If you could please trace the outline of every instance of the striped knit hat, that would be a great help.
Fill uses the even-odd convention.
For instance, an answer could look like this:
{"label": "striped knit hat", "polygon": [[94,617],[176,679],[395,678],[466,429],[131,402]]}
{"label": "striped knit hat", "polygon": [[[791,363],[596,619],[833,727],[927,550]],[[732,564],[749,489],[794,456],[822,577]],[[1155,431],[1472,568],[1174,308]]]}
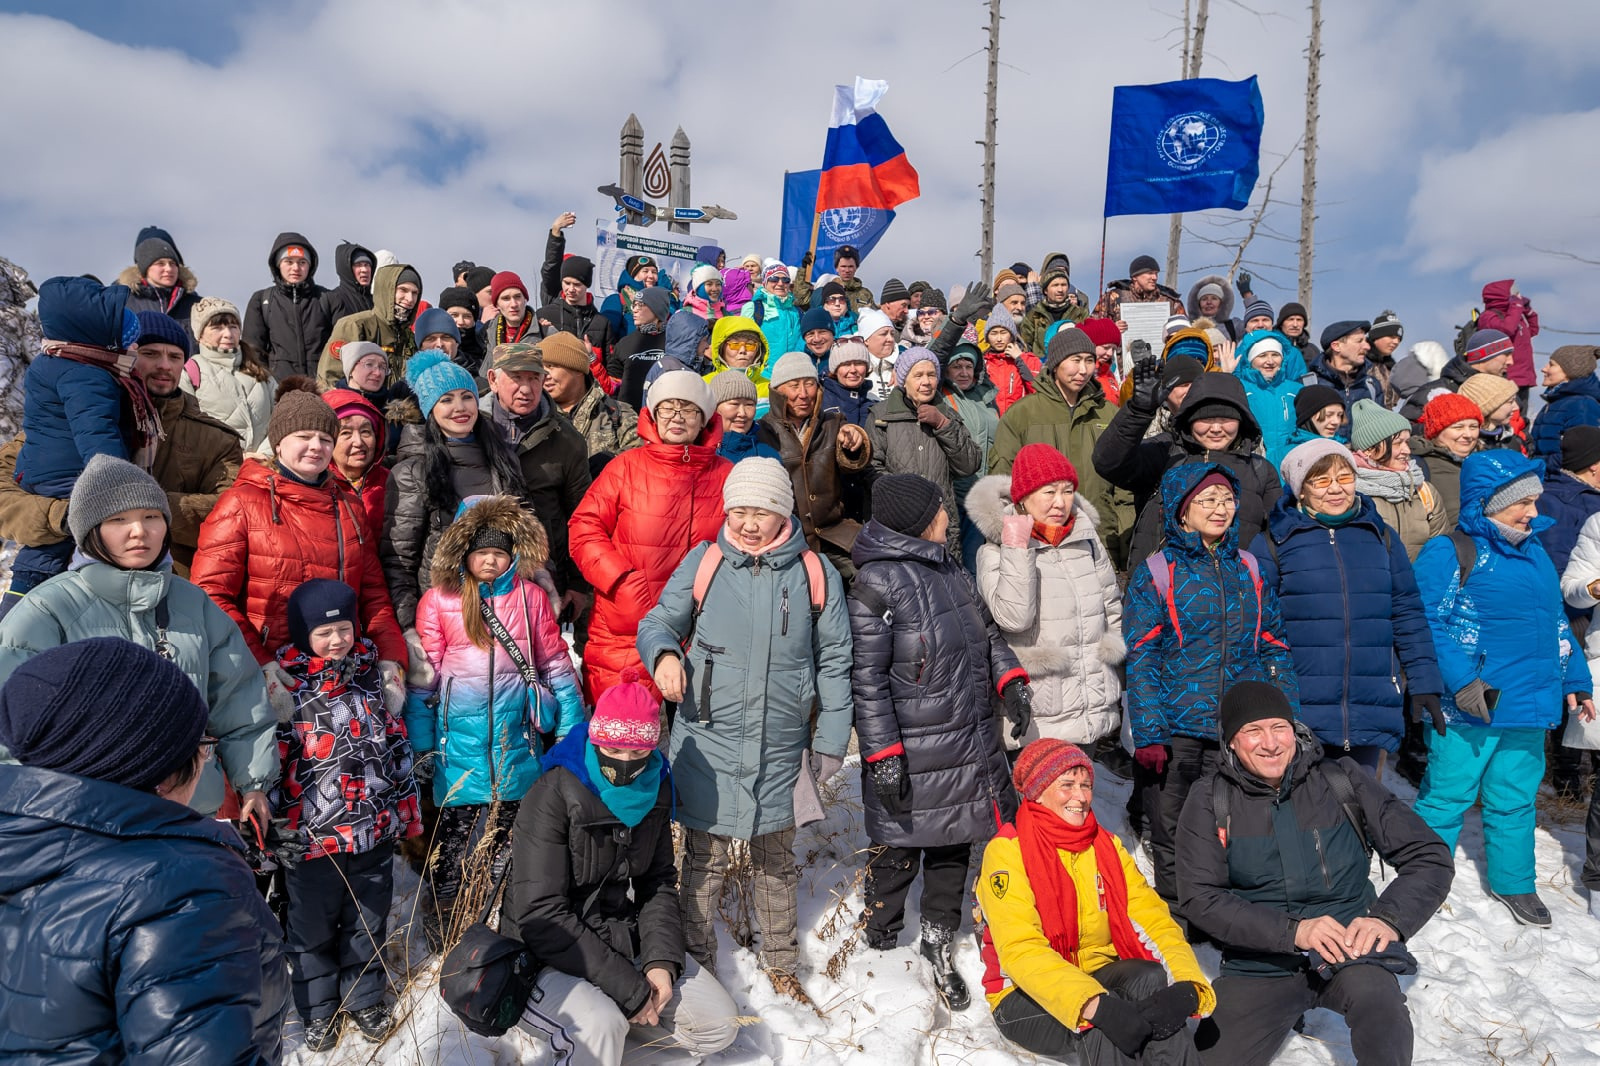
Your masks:
{"label": "striped knit hat", "polygon": [[1040,795],[1063,774],[1074,768],[1082,767],[1088,771],[1091,786],[1094,778],[1094,766],[1089,757],[1077,746],[1055,738],[1043,738],[1028,744],[1019,755],[1013,770],[1013,783],[1025,800],[1037,801]]}

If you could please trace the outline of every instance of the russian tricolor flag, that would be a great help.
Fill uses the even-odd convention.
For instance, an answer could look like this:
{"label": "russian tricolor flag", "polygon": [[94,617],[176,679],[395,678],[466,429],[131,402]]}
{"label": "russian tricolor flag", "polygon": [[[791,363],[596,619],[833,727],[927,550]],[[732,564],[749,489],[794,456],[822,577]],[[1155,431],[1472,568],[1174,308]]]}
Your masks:
{"label": "russian tricolor flag", "polygon": [[888,90],[888,82],[856,78],[854,86],[837,85],[820,178],[816,211],[858,207],[889,209],[920,195],[919,179],[901,147],[874,108]]}

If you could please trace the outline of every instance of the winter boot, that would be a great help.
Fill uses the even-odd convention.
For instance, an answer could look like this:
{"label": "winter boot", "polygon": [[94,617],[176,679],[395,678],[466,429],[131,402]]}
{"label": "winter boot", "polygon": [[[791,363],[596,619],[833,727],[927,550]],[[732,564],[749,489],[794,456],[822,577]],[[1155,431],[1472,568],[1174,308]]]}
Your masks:
{"label": "winter boot", "polygon": [[1551,914],[1536,893],[1502,894],[1491,890],[1489,894],[1507,906],[1516,921],[1520,924],[1538,927],[1549,927],[1552,923]]}
{"label": "winter boot", "polygon": [[337,1013],[332,1017],[308,1021],[305,1025],[305,1046],[307,1050],[318,1053],[330,1051],[337,1045],[341,1034],[341,1015]]}
{"label": "winter boot", "polygon": [[874,950],[887,951],[897,947],[898,937],[897,932],[886,932],[872,929],[870,926],[863,929],[863,938],[867,947]]}
{"label": "winter boot", "polygon": [[970,1004],[971,998],[967,985],[954,966],[952,955],[952,931],[923,923],[921,927],[921,954],[932,964],[936,988],[952,1012],[963,1012]]}
{"label": "winter boot", "polygon": [[394,1028],[394,1021],[391,1009],[387,1004],[379,1003],[350,1013],[351,1018],[360,1030],[367,1041],[373,1043],[382,1043]]}

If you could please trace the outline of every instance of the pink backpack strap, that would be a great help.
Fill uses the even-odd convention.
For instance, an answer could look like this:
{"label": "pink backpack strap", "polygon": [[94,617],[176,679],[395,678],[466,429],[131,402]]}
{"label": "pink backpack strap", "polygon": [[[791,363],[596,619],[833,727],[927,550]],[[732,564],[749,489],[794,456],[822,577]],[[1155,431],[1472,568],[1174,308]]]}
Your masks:
{"label": "pink backpack strap", "polygon": [[194,358],[190,358],[185,365],[185,373],[188,379],[191,388],[198,388],[201,374],[199,366],[197,362]]}
{"label": "pink backpack strap", "polygon": [[716,573],[723,561],[723,555],[717,542],[714,540],[709,542],[706,550],[697,566],[692,588],[693,614],[697,617],[703,609],[705,598]]}
{"label": "pink backpack strap", "polygon": [[1151,577],[1154,588],[1166,606],[1169,620],[1180,648],[1183,641],[1181,625],[1179,621],[1172,592],[1175,575],[1175,563],[1169,562],[1163,551],[1157,551],[1146,557],[1145,563]]}
{"label": "pink backpack strap", "polygon": [[821,614],[826,602],[827,587],[825,574],[820,557],[813,551],[807,549],[802,554],[802,560],[807,576],[813,622]]}

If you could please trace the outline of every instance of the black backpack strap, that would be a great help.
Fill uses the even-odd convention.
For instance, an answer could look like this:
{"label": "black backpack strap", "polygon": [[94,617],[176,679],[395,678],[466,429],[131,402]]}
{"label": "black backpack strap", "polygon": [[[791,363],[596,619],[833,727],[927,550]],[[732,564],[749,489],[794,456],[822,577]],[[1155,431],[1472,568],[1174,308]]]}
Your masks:
{"label": "black backpack strap", "polygon": [[1211,783],[1211,795],[1218,839],[1225,851],[1228,845],[1231,826],[1230,818],[1231,798],[1231,790],[1228,783],[1220,773],[1213,773]]}
{"label": "black backpack strap", "polygon": [[1355,830],[1369,859],[1375,850],[1367,824],[1364,812],[1355,794],[1354,787],[1344,766],[1332,759],[1323,759],[1316,766],[1333,792],[1347,819]]}
{"label": "black backpack strap", "polygon": [[1477,549],[1471,536],[1459,530],[1452,530],[1449,535],[1455,550],[1458,566],[1458,585],[1464,587],[1475,566]]}
{"label": "black backpack strap", "polygon": [[874,615],[878,617],[887,625],[892,626],[894,613],[893,608],[881,594],[869,586],[857,581],[851,587],[850,596],[864,605]]}

